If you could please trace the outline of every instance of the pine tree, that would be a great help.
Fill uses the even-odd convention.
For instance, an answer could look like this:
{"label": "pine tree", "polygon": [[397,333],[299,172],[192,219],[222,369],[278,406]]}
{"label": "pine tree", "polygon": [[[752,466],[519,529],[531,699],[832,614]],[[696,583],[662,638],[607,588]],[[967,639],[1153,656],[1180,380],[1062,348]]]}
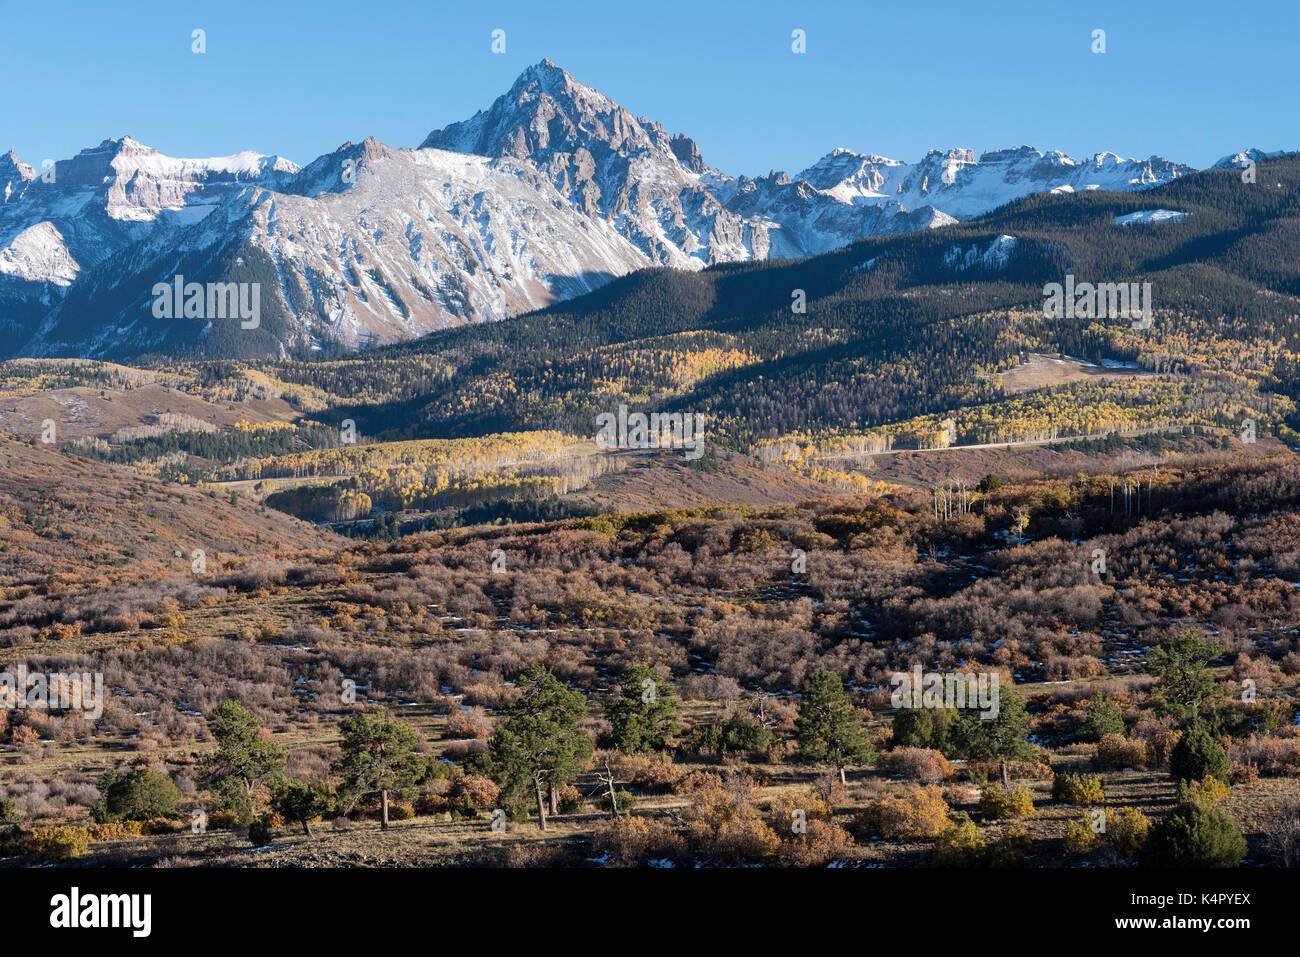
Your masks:
{"label": "pine tree", "polygon": [[202,760],[199,771],[200,782],[212,790],[220,808],[231,810],[242,824],[253,818],[253,791],[258,784],[281,773],[285,767],[286,755],[284,748],[259,736],[262,721],[236,701],[228,700],[217,708],[211,718],[211,731],[217,742],[217,750]]}
{"label": "pine tree", "polygon": [[1208,663],[1223,654],[1221,647],[1209,641],[1197,629],[1186,629],[1179,632],[1163,632],[1147,655],[1147,671],[1157,679],[1153,693],[1158,714],[1169,715],[1181,721],[1191,721],[1207,713],[1222,695],[1222,690],[1214,676],[1208,669]]}
{"label": "pine tree", "polygon": [[608,704],[606,712],[613,729],[612,737],[616,748],[626,753],[641,751],[660,751],[667,747],[667,738],[679,730],[678,712],[679,704],[673,684],[657,676],[647,665],[639,664],[628,668],[620,678],[621,695]]}
{"label": "pine tree", "polygon": [[845,767],[851,763],[866,763],[874,759],[875,753],[860,713],[851,703],[838,676],[827,670],[821,670],[805,685],[796,720],[796,731],[800,758],[805,760],[832,765],[839,774],[841,783],[845,783]]}
{"label": "pine tree", "polygon": [[1035,753],[1034,747],[1028,740],[1028,716],[1019,695],[1012,686],[998,686],[997,713],[991,717],[979,709],[964,709],[956,730],[960,750],[974,760],[997,760],[1000,765],[1003,786],[1009,785],[1008,761],[1032,757]]}
{"label": "pine tree", "polygon": [[1084,740],[1094,742],[1109,734],[1126,734],[1126,728],[1122,715],[1116,705],[1107,695],[1102,694],[1094,697],[1091,703],[1081,731],[1081,736]]}
{"label": "pine tree", "polygon": [[390,717],[384,709],[344,717],[340,722],[342,752],[333,764],[333,770],[344,778],[339,793],[348,810],[366,796],[378,794],[381,801],[381,827],[386,830],[389,826],[388,812],[391,797],[405,797],[413,795],[416,769],[412,750],[417,742],[414,731],[402,721]]}
{"label": "pine tree", "polygon": [[577,723],[588,711],[582,694],[568,688],[543,666],[533,665],[521,672],[515,683],[521,694],[507,709],[505,721],[498,725],[488,744],[493,776],[501,786],[504,800],[516,810],[526,803],[529,791],[535,797],[541,830],[546,829],[548,791],[552,813],[556,812],[558,791],[586,768],[593,752],[592,738]]}

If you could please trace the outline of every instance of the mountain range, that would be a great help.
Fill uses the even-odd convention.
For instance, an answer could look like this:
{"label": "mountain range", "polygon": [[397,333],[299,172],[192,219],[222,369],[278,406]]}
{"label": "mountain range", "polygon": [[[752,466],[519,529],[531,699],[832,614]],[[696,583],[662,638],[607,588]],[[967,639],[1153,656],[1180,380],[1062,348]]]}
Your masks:
{"label": "mountain range", "polygon": [[[0,158],[0,355],[309,357],[408,339],[454,325],[503,319],[590,291],[619,276],[653,265],[695,271],[718,263],[812,256],[870,237],[952,225],[1033,193],[1147,190],[1194,171],[1160,156],[1138,161],[1103,152],[1085,161],[1024,146],[977,155],[969,149],[934,150],[914,164],[837,148],[797,175],[733,176],[708,166],[696,143],[626,109],[547,60],[529,68],[486,111],[430,133],[416,149],[395,148],[371,138],[342,146],[302,167],[280,157],[247,152],[211,159],[174,159],[124,135],[38,170],[11,153]],[[260,315],[255,329],[221,317],[155,318],[152,289],[180,275],[188,282],[260,282]],[[1252,151],[1227,157],[1219,166],[1240,166],[1262,154]]]}

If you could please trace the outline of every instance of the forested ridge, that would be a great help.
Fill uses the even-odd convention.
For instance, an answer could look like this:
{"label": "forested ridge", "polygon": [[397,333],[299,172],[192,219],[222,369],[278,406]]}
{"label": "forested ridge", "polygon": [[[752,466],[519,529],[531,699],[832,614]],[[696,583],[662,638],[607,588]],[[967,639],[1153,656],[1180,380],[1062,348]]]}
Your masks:
{"label": "forested ridge", "polygon": [[[269,376],[334,394],[356,396],[345,411],[382,437],[455,437],[525,429],[556,429],[578,435],[590,431],[595,415],[624,401],[655,409],[704,412],[717,438],[741,446],[787,433],[870,430],[919,416],[1002,401],[998,377],[1029,351],[1132,362],[1162,376],[1192,379],[1166,418],[1194,422],[1197,397],[1210,389],[1214,406],[1270,407],[1278,422],[1293,416],[1300,309],[1300,159],[1293,155],[1261,164],[1256,184],[1243,183],[1237,171],[1205,171],[1143,193],[1042,194],[1025,198],[968,223],[922,232],[869,239],[832,253],[804,260],[720,265],[696,274],[655,268],[624,277],[579,299],[500,323],[467,326],[333,361],[258,363]],[[1129,319],[1044,319],[1043,285],[1061,280],[1068,268],[1082,282],[1152,283],[1153,328],[1135,331]],[[1115,217],[1159,207],[1187,213],[1180,221],[1118,226]],[[982,255],[1001,235],[1017,239],[1003,262]],[[1103,397],[1149,417],[1138,396],[1116,392]],[[806,299],[805,313],[792,309],[798,289]],[[993,414],[1015,420],[1015,408],[993,409]]]}

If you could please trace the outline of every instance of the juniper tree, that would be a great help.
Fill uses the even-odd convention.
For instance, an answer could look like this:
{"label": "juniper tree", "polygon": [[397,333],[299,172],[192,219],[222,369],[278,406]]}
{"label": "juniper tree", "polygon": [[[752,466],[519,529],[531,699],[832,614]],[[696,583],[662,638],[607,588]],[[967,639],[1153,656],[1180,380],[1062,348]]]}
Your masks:
{"label": "juniper tree", "polygon": [[100,823],[124,820],[142,821],[157,817],[171,817],[177,813],[181,793],[169,776],[157,770],[141,767],[124,774],[115,770],[106,772],[97,783],[101,795],[91,809],[92,817]]}
{"label": "juniper tree", "polygon": [[1175,781],[1200,782],[1208,776],[1227,784],[1230,761],[1227,750],[1205,722],[1194,722],[1182,733],[1169,758],[1169,769]]}
{"label": "juniper tree", "polygon": [[319,780],[305,782],[289,778],[280,778],[273,789],[272,807],[288,821],[300,823],[308,837],[312,837],[311,820],[329,813],[334,808],[336,800],[334,789],[326,782]]}
{"label": "juniper tree", "polygon": [[1112,700],[1107,695],[1101,694],[1092,699],[1082,728],[1081,737],[1085,740],[1094,742],[1109,734],[1125,734],[1126,728],[1122,715]]}
{"label": "juniper tree", "polygon": [[905,747],[926,748],[936,750],[949,757],[953,755],[953,729],[958,713],[955,708],[915,708],[905,707],[895,710],[891,731],[890,746],[894,748]]}

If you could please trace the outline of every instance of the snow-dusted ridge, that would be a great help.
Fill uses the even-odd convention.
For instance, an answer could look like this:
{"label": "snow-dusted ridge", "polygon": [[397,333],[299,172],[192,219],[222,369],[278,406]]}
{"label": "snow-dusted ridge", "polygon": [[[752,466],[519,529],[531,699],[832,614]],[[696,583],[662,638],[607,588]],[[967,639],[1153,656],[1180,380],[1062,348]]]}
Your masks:
{"label": "snow-dusted ridge", "polygon": [[[202,325],[153,321],[147,307],[150,288],[181,268],[196,280],[224,280],[234,267],[255,269],[272,320],[259,333],[257,350],[276,352],[334,341],[349,347],[407,338],[459,322],[496,320],[590,290],[619,275],[653,264],[693,270],[718,262],[818,254],[869,236],[948,226],[1034,192],[1104,189],[1139,190],[1170,181],[1192,168],[1157,157],[1138,161],[1103,152],[1085,160],[1023,146],[976,155],[971,149],[934,150],[914,163],[837,148],[797,175],[733,176],[708,166],[696,143],[624,108],[546,59],[524,71],[503,96],[468,120],[431,132],[416,150],[396,148],[372,139],[346,144],[300,168],[284,158],[246,151],[208,159],[173,159],[128,137],[107,140],[55,165],[53,183],[12,154],[0,155],[0,325],[17,331],[6,354],[106,354],[165,349],[177,341],[203,342]],[[961,250],[952,262],[1004,263],[1011,247],[1000,240],[988,249]]]}

